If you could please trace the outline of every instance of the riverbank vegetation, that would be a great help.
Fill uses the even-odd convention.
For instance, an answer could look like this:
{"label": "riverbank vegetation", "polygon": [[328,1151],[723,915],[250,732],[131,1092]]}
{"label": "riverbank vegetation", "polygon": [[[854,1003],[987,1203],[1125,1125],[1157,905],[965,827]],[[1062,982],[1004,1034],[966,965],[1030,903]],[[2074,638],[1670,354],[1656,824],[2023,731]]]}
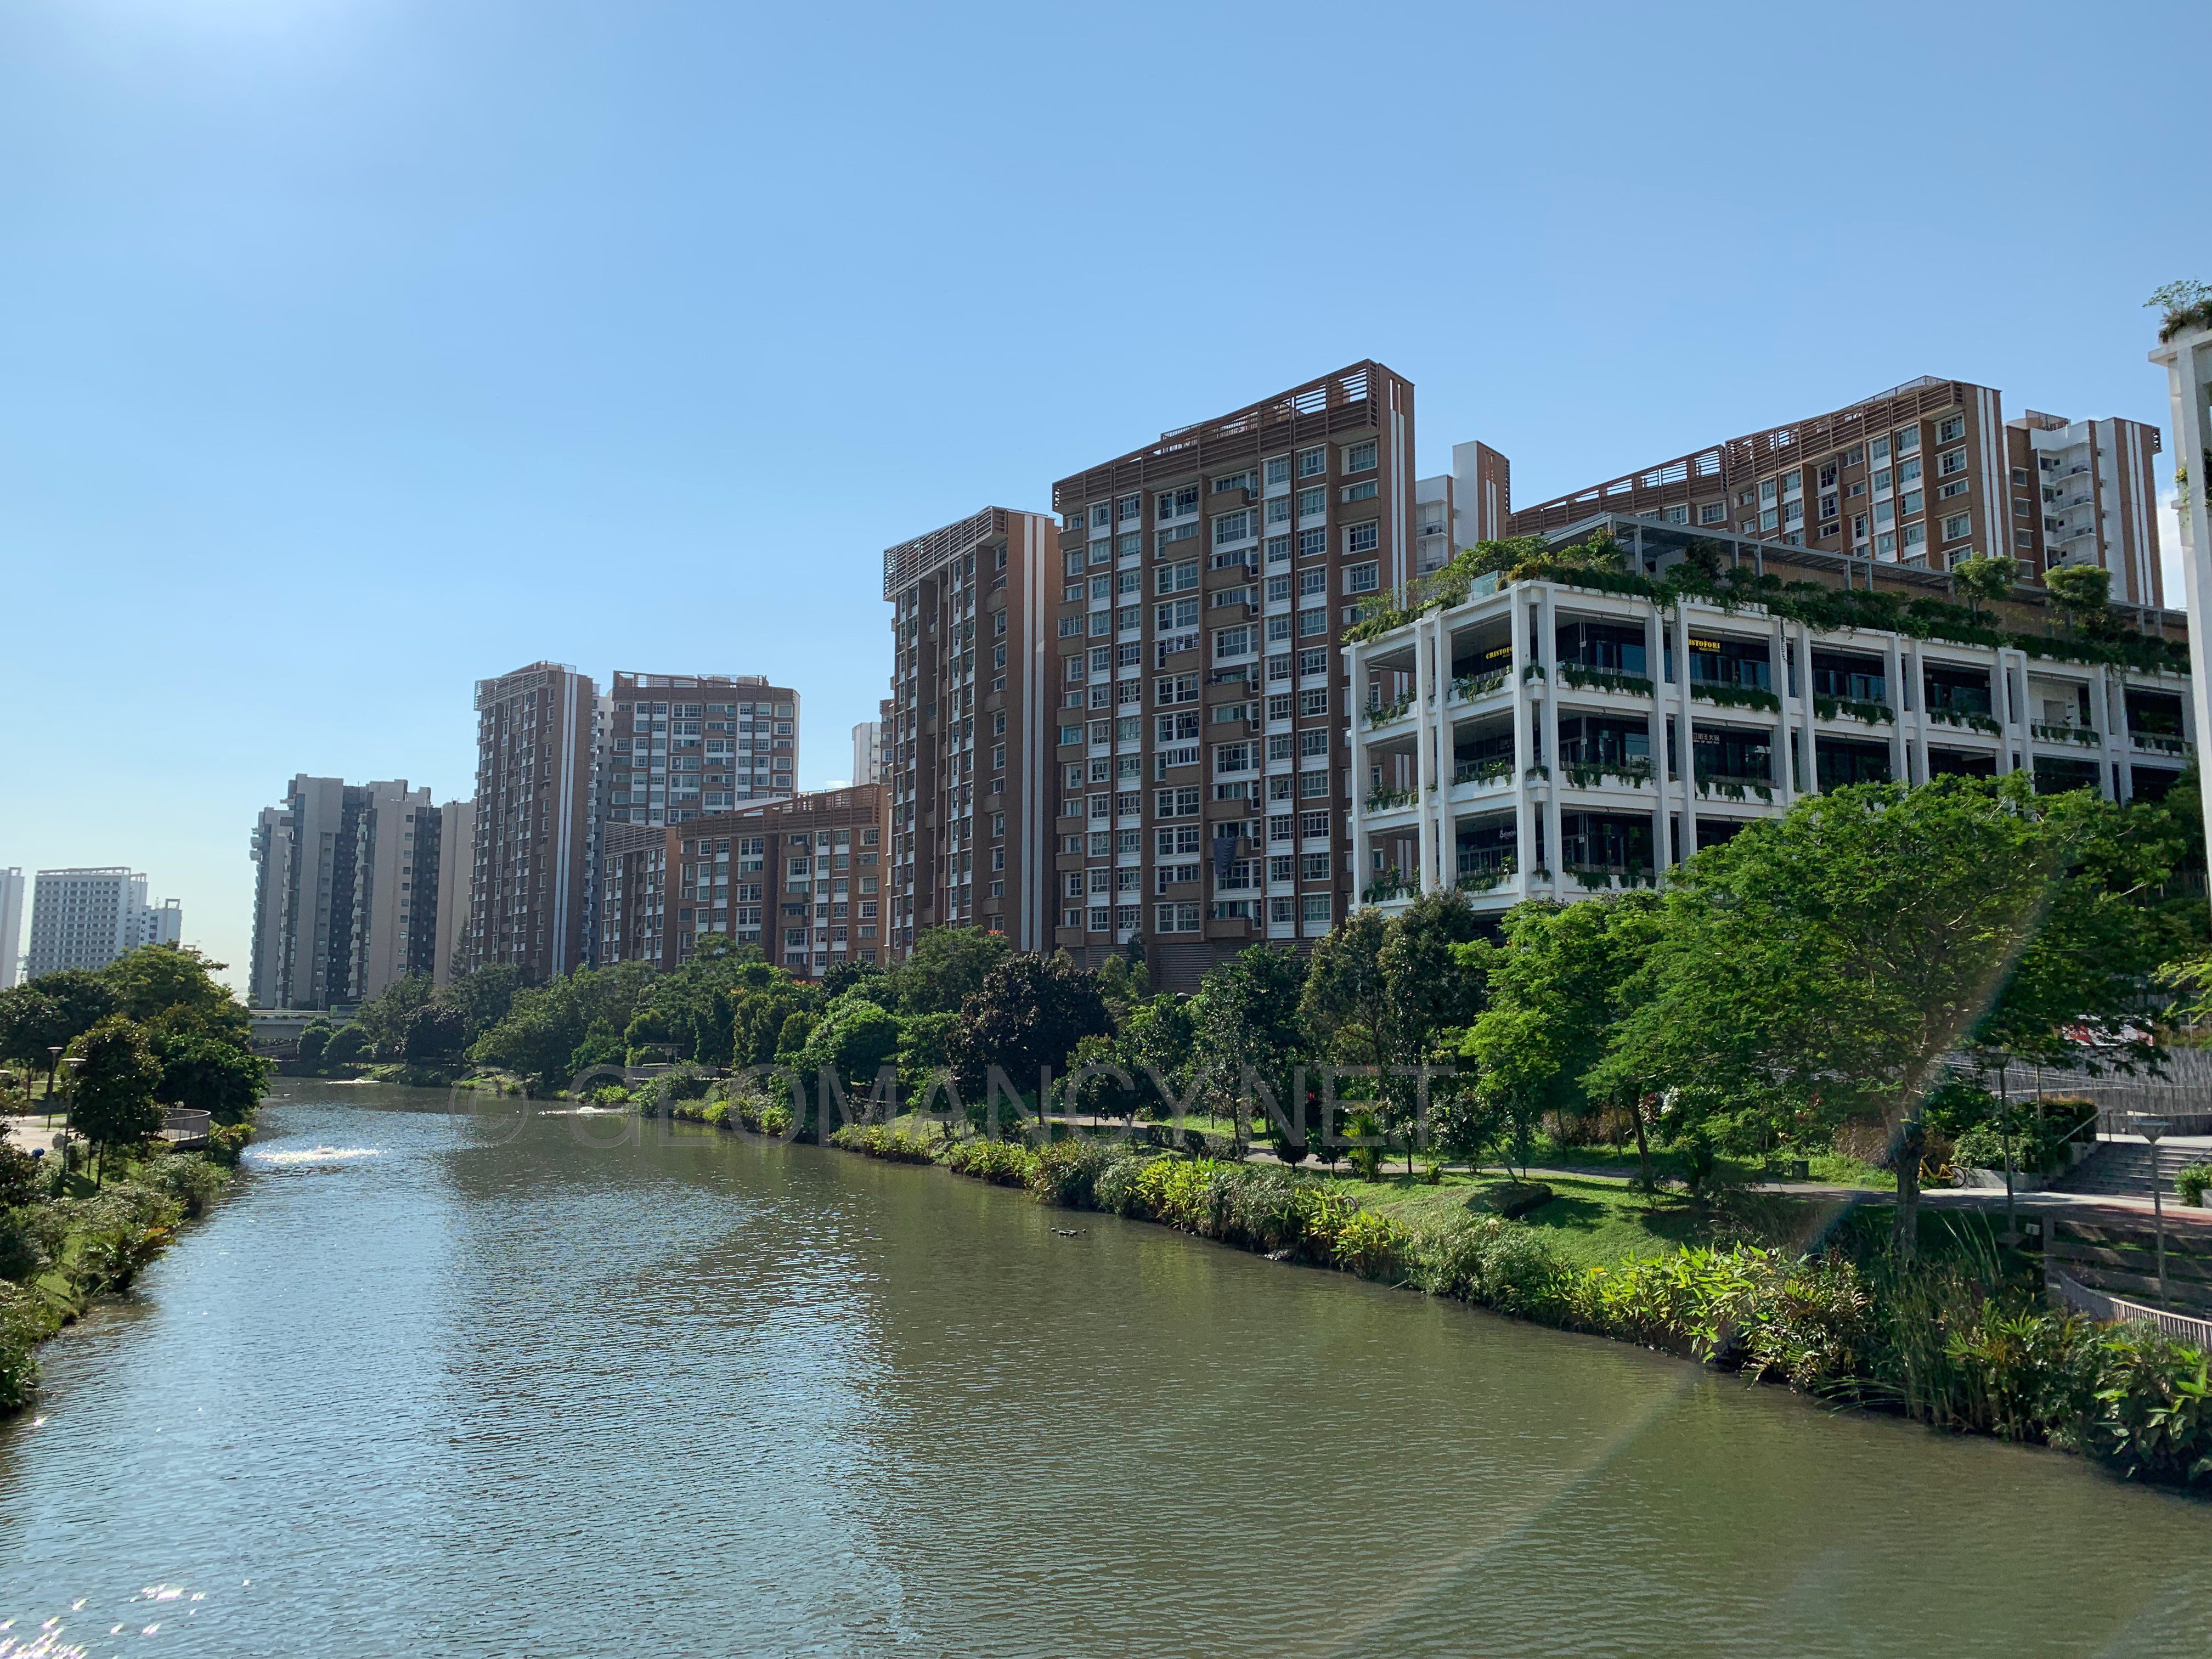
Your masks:
{"label": "riverbank vegetation", "polygon": [[[251,1133],[251,1115],[265,1090],[270,1066],[252,1053],[246,1012],[213,976],[224,967],[189,949],[153,945],[128,953],[97,973],[68,969],[0,992],[0,1058],[19,1068],[3,1084],[9,1111],[21,1116],[50,1107],[70,1131],[58,1151],[31,1152],[0,1141],[0,1413],[21,1409],[37,1387],[36,1346],[105,1292],[118,1291],[223,1188]],[[209,1113],[206,1151],[173,1152],[161,1138],[166,1106]]]}

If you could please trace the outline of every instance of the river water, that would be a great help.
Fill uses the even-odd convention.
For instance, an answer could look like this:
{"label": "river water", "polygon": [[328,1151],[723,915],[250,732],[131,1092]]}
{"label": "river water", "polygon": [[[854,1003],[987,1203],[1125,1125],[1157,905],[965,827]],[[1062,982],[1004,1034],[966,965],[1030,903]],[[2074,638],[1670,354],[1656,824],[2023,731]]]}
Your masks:
{"label": "river water", "polygon": [[144,1275],[137,1292],[49,1345],[40,1406],[0,1436],[0,1640],[103,1656],[1035,1655],[2156,1655],[2206,1651],[2212,1620],[2212,1509],[2123,1484],[2074,1460],[1841,1413],[1664,1358],[1224,1249],[1146,1225],[1056,1212],[943,1175],[733,1135],[392,1088],[288,1083],[267,1107],[249,1179]]}

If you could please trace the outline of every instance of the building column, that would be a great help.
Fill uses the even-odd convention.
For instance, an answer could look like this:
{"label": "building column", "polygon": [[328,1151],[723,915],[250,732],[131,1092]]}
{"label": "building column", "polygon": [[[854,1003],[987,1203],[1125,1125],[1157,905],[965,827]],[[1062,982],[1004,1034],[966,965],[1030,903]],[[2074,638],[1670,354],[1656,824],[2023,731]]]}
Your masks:
{"label": "building column", "polygon": [[1355,642],[1346,647],[1349,673],[1348,714],[1350,830],[1353,869],[1347,908],[1357,906],[1367,883],[1371,879],[1371,860],[1366,822],[1366,800],[1369,790],[1366,745],[1363,732],[1365,712],[1365,642]]}
{"label": "building column", "polygon": [[1560,797],[1562,783],[1562,763],[1559,749],[1558,702],[1559,680],[1557,644],[1556,587],[1547,582],[1537,609],[1538,652],[1545,670],[1545,690],[1542,716],[1543,763],[1552,774],[1547,783],[1546,811],[1547,867],[1553,872],[1553,891],[1559,891],[1564,862]]}
{"label": "building column", "polygon": [[1416,747],[1414,782],[1419,890],[1425,895],[1437,890],[1431,792],[1436,786],[1435,726],[1430,702],[1437,683],[1431,662],[1431,617],[1418,617],[1410,634],[1413,654],[1413,706],[1415,716],[1414,739]]}
{"label": "building column", "polygon": [[1770,681],[1780,708],[1774,730],[1775,755],[1774,766],[1779,775],[1777,786],[1780,802],[1785,812],[1798,796],[1791,751],[1792,734],[1795,729],[1788,664],[1788,634],[1782,618],[1770,615]]}
{"label": "building column", "polygon": [[1694,721],[1692,708],[1686,607],[1678,600],[1673,616],[1674,656],[1675,671],[1676,746],[1680,787],[1680,851],[1685,860],[1698,851],[1694,736]]}
{"label": "building column", "polygon": [[1647,721],[1654,802],[1652,810],[1655,884],[1662,887],[1678,858],[1671,826],[1668,790],[1670,776],[1666,751],[1665,682],[1662,676],[1664,618],[1657,602],[1647,599],[1645,623],[1648,677],[1652,680],[1653,694]]}
{"label": "building column", "polygon": [[1905,742],[1905,721],[1908,708],[1904,675],[1904,663],[1899,636],[1892,635],[1885,647],[1885,670],[1891,698],[1893,719],[1889,740],[1892,779],[1909,784],[1914,781]]}
{"label": "building column", "polygon": [[1510,634],[1509,686],[1511,697],[1514,750],[1513,785],[1516,817],[1516,887],[1524,899],[1533,892],[1531,872],[1535,864],[1535,822],[1528,769],[1534,764],[1534,709],[1527,670],[1533,661],[1528,635],[1532,608],[1523,605],[1517,595],[1511,595],[1506,612]]}

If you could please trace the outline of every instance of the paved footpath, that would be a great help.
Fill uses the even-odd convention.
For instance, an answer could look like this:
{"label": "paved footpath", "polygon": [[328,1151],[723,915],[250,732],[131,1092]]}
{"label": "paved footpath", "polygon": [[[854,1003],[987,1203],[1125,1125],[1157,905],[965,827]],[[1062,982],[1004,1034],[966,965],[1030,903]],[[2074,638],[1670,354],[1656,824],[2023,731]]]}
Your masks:
{"label": "paved footpath", "polygon": [[52,1151],[55,1144],[55,1137],[62,1133],[64,1117],[58,1111],[50,1123],[44,1115],[11,1116],[0,1117],[0,1139],[26,1152],[40,1150]]}

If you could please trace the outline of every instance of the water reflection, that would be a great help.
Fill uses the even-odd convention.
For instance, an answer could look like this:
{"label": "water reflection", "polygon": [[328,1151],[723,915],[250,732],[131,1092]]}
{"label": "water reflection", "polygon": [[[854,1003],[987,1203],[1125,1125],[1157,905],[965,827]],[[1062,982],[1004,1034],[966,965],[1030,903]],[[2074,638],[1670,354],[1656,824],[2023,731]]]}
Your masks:
{"label": "water reflection", "polygon": [[419,1091],[295,1088],[254,1152],[258,1178],[147,1275],[141,1295],[53,1345],[40,1418],[0,1431],[1,1644],[205,1654],[826,1653],[1706,1654],[2162,1653],[2197,1645],[2212,1600],[2200,1507],[2121,1486],[2065,1458],[1940,1437],[1703,1375],[1682,1364],[1092,1217],[1071,1237],[1055,1212],[949,1177],[681,1126],[556,1114]]}

